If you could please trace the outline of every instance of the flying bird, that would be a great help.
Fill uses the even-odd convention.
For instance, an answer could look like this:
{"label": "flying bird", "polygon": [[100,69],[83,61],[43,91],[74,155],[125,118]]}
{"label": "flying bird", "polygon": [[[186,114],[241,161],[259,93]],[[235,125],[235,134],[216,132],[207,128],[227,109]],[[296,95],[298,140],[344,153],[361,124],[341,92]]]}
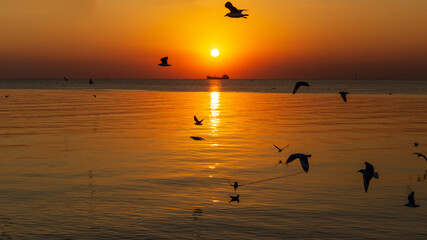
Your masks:
{"label": "flying bird", "polygon": [[283,175],[271,178],[259,180],[257,181],[251,182],[244,184],[239,184],[239,182],[233,182],[229,179],[225,177],[222,177],[227,180],[229,185],[232,186],[233,186],[235,193],[237,189],[237,188],[241,186],[243,186],[255,184],[264,182],[273,180],[278,179],[294,176],[301,174],[301,171],[300,173],[296,173],[287,175]]}
{"label": "flying bird", "polygon": [[195,115],[194,117],[195,123],[193,124],[198,125],[204,125],[202,123],[204,119],[203,119],[199,121]]}
{"label": "flying bird", "polygon": [[95,94],[92,96],[96,98],[97,97]]}
{"label": "flying bird", "polygon": [[365,191],[366,192],[368,191],[369,183],[370,181],[373,177],[377,179],[379,178],[378,173],[374,171],[374,166],[367,162],[365,162],[366,167],[364,168],[366,169],[361,169],[357,172],[361,172],[363,175],[363,179]]}
{"label": "flying bird", "polygon": [[295,94],[301,85],[302,86],[310,86],[309,83],[308,83],[304,81],[300,81],[296,83],[294,88],[293,90],[293,94]]}
{"label": "flying bird", "polygon": [[244,14],[241,12],[246,11],[248,10],[244,9],[237,9],[237,8],[233,6],[231,2],[227,2],[224,6],[230,10],[230,13],[227,13],[224,17],[226,16],[232,18],[247,18],[248,14]]}
{"label": "flying bird", "polygon": [[299,159],[302,167],[305,173],[307,173],[309,169],[308,157],[309,159],[311,156],[311,154],[305,155],[307,154],[297,153],[295,154],[290,155],[286,162],[286,165],[296,159]]}
{"label": "flying bird", "polygon": [[414,142],[414,147],[418,147],[418,142]]}
{"label": "flying bird", "polygon": [[93,84],[94,82],[93,83],[92,79],[89,79],[89,84]]}
{"label": "flying bird", "polygon": [[280,148],[274,144],[273,144],[278,150],[278,152],[282,152],[283,150],[289,146],[289,144],[286,146],[282,148]]}
{"label": "flying bird", "polygon": [[339,93],[344,101],[344,102],[348,102],[347,101],[346,95],[350,93],[342,91],[340,92]]}
{"label": "flying bird", "polygon": [[204,138],[195,136],[190,136],[190,138],[194,139],[192,140],[196,140],[200,141],[205,140]]}
{"label": "flying bird", "polygon": [[63,77],[65,81],[67,81],[69,80],[65,77]]}
{"label": "flying bird", "polygon": [[237,203],[241,202],[239,200],[239,196],[241,195],[231,196],[230,194],[230,198],[231,198],[229,202],[229,204],[232,202],[237,201]]}
{"label": "flying bird", "polygon": [[5,98],[8,98],[10,96],[8,95],[4,95]]}
{"label": "flying bird", "polygon": [[424,155],[420,153],[414,153],[411,155],[417,155],[417,157],[423,157],[427,162],[427,157]]}
{"label": "flying bird", "polygon": [[414,195],[414,191],[412,192],[408,195],[408,203],[404,205],[404,206],[416,208],[417,207],[418,207],[420,206],[415,204]]}
{"label": "flying bird", "polygon": [[168,57],[164,57],[160,59],[161,61],[161,63],[157,65],[162,66],[172,66],[170,65],[169,65],[167,61],[168,61]]}

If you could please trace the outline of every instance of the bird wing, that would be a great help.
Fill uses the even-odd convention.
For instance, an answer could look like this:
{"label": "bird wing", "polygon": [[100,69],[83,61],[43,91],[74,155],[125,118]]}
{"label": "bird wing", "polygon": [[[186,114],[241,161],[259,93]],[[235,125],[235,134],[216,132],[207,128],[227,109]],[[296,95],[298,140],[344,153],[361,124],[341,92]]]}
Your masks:
{"label": "bird wing", "polygon": [[340,92],[340,94],[342,98],[344,101],[345,102],[347,102],[346,95],[348,94],[345,92]]}
{"label": "bird wing", "polygon": [[421,154],[419,155],[422,157],[427,161],[427,157],[425,155]]}
{"label": "bird wing", "polygon": [[299,158],[299,154],[294,154],[290,155],[286,162],[286,164],[291,162],[296,159]]}
{"label": "bird wing", "polygon": [[274,144],[273,144],[278,150],[282,150]]}
{"label": "bird wing", "polygon": [[305,86],[310,86],[308,82],[300,82],[299,81],[300,85]]}
{"label": "bird wing", "polygon": [[369,183],[371,179],[372,178],[368,177],[365,173],[363,176],[363,177],[365,192],[366,192],[368,191]]}
{"label": "bird wing", "polygon": [[196,116],[194,116],[194,119],[197,124],[199,122]]}
{"label": "bird wing", "polygon": [[368,172],[372,172],[373,173],[374,172],[374,168],[373,165],[367,162],[365,162],[366,168],[366,169]]}
{"label": "bird wing", "polygon": [[410,205],[415,205],[414,194],[414,192],[411,192],[408,196],[408,200]]}
{"label": "bird wing", "polygon": [[238,9],[237,8],[233,6],[231,2],[227,2],[225,5],[225,7],[229,9],[230,11],[230,13],[240,13]]}
{"label": "bird wing", "polygon": [[308,158],[307,156],[302,156],[304,157],[300,157],[300,162],[302,167],[306,173],[307,173],[309,169],[309,165]]}
{"label": "bird wing", "polygon": [[295,94],[299,88],[300,87],[300,83],[298,82],[297,82],[293,90],[293,94]]}

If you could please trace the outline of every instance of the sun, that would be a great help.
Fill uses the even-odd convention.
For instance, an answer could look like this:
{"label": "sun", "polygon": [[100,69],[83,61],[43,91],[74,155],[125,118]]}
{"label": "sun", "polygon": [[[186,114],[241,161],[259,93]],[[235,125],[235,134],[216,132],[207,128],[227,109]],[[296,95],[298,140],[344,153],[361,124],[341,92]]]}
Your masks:
{"label": "sun", "polygon": [[211,54],[213,57],[217,57],[219,54],[219,50],[217,49],[213,49],[211,50]]}

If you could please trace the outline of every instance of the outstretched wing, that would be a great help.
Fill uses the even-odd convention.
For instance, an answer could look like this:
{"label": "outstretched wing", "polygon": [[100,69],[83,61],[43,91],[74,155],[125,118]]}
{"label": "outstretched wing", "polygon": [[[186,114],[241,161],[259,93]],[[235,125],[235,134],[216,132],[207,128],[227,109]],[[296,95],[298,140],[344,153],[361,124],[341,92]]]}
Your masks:
{"label": "outstretched wing", "polygon": [[199,122],[196,116],[194,116],[194,119],[197,124]]}
{"label": "outstretched wing", "polygon": [[297,83],[296,84],[293,90],[293,94],[295,94],[300,86],[299,82]]}
{"label": "outstretched wing", "polygon": [[414,192],[411,192],[408,196],[408,200],[410,205],[415,205],[414,194]]}
{"label": "outstretched wing", "polygon": [[342,98],[344,101],[345,102],[347,102],[346,95],[349,93],[345,92],[340,92],[340,94]]}
{"label": "outstretched wing", "polygon": [[367,162],[365,162],[366,168],[367,171],[370,172],[374,173],[374,169],[373,165]]}
{"label": "outstretched wing", "polygon": [[286,164],[291,162],[296,159],[300,157],[300,155],[298,154],[293,154],[291,155],[290,155],[286,162]]}
{"label": "outstretched wing", "polygon": [[425,155],[421,154],[419,155],[422,157],[427,161],[427,157]]}
{"label": "outstretched wing", "polygon": [[365,192],[367,192],[369,187],[369,183],[371,179],[372,178],[368,177],[365,173],[363,176],[363,177]]}
{"label": "outstretched wing", "polygon": [[230,13],[240,13],[240,12],[237,8],[233,6],[231,2],[227,2],[225,5],[225,7],[229,9],[230,11]]}
{"label": "outstretched wing", "polygon": [[302,156],[304,157],[300,157],[300,162],[303,169],[306,173],[307,173],[309,169],[309,165],[308,158],[307,156]]}
{"label": "outstretched wing", "polygon": [[281,149],[274,144],[273,144],[280,152]]}

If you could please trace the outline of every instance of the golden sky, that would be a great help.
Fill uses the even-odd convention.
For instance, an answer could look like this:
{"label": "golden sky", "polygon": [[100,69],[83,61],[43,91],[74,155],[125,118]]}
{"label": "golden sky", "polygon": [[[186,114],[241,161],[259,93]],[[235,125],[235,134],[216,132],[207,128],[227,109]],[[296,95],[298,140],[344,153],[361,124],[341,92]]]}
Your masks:
{"label": "golden sky", "polygon": [[[232,78],[334,79],[349,79],[358,73],[359,78],[424,79],[427,74],[427,0],[240,0],[232,2],[236,7],[249,10],[247,19],[232,19],[224,16],[228,11],[224,6],[226,1],[210,0],[0,0],[0,78],[75,78],[203,78],[207,75],[221,75],[226,72]],[[159,67],[160,58],[168,56],[171,67]],[[212,48],[220,49],[220,57],[214,58],[209,54]]]}

